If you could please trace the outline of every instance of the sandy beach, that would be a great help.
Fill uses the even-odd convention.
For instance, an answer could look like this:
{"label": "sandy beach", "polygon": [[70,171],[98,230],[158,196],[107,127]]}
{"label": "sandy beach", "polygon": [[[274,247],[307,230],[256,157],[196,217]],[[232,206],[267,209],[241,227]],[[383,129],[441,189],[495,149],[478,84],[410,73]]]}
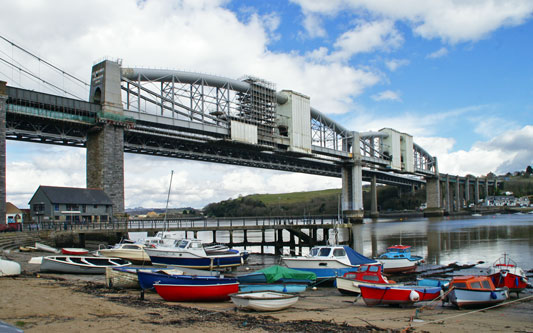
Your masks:
{"label": "sandy beach", "polygon": [[42,274],[38,272],[39,265],[27,265],[28,258],[37,254],[11,252],[7,257],[22,264],[23,274],[17,277],[2,277],[0,283],[3,293],[0,303],[3,310],[0,315],[0,320],[29,332],[172,332],[186,330],[193,332],[247,331],[260,332],[333,332],[400,331],[409,329],[420,332],[533,332],[533,297],[530,289],[521,294],[520,299],[512,298],[502,306],[486,310],[459,310],[450,306],[442,306],[440,302],[407,308],[387,307],[367,307],[361,298],[354,303],[355,297],[343,296],[334,287],[319,287],[315,290],[306,291],[294,307],[280,312],[260,313],[242,310],[236,311],[231,301],[216,303],[176,303],[166,302],[155,293],[146,293],[143,301],[138,290],[122,290],[110,289],[105,286],[103,276],[78,276],[62,274]]}

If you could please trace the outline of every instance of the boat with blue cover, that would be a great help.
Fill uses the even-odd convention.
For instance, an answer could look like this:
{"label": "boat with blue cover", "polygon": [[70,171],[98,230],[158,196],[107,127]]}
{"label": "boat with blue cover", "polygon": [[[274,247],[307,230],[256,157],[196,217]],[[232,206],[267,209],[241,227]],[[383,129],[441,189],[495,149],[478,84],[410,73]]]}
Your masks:
{"label": "boat with blue cover", "polygon": [[363,264],[373,264],[378,263],[376,260],[368,258],[357,252],[348,246],[336,245],[313,246],[308,256],[286,257],[282,257],[282,262],[289,268],[316,273],[317,280],[333,279],[337,276],[343,276],[346,272],[356,271],[357,267]]}
{"label": "boat with blue cover", "polygon": [[200,269],[208,269],[232,267],[243,265],[248,255],[246,251],[241,252],[234,249],[230,249],[223,251],[217,248],[212,251],[208,248],[204,247],[201,241],[197,239],[183,239],[175,242],[172,247],[158,246],[151,248],[145,248],[146,252],[149,256],[153,265],[169,265]]}
{"label": "boat with blue cover", "polygon": [[239,284],[239,292],[253,292],[270,291],[274,292],[295,293],[300,293],[305,292],[308,286],[307,284],[295,283],[259,283],[255,284]]}
{"label": "boat with blue cover", "polygon": [[387,252],[379,256],[378,259],[382,264],[384,273],[390,273],[407,272],[415,270],[417,265],[423,261],[423,257],[411,255],[411,246],[407,245],[394,245],[387,248]]}
{"label": "boat with blue cover", "polygon": [[275,265],[250,273],[236,276],[241,285],[243,283],[300,283],[309,284],[315,282],[316,278],[316,273],[293,269],[277,265]]}

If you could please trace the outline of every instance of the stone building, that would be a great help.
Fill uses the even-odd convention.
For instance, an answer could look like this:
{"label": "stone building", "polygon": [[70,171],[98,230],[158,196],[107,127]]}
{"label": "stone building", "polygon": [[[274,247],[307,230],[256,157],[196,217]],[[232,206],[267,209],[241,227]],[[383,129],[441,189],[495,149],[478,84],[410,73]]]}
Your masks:
{"label": "stone building", "polygon": [[111,199],[103,190],[97,189],[45,186],[41,185],[34,194],[29,203],[30,204],[31,218],[33,222],[49,222],[53,221],[60,222],[83,223],[94,223],[111,221],[113,214],[113,205]]}

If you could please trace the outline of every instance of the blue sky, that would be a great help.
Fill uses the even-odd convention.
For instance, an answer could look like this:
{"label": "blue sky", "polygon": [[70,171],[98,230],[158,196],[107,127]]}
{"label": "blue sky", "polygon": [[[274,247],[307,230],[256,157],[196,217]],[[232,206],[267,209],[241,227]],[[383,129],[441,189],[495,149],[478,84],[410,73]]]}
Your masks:
{"label": "blue sky", "polygon": [[[0,31],[3,36],[88,82],[92,64],[103,57],[122,58],[124,65],[187,70],[235,78],[250,74],[276,83],[278,89],[296,90],[311,97],[311,105],[353,130],[362,131],[391,127],[414,136],[414,141],[439,158],[440,172],[463,175],[522,170],[533,163],[533,65],[533,0],[462,1],[426,0],[232,1],[215,0],[153,1],[109,1],[34,0],[6,2],[0,15]],[[125,155],[126,206],[164,206],[170,169],[176,172],[173,206],[203,207],[207,203],[251,193],[271,193],[340,187],[340,180],[330,178],[141,156]],[[35,145],[9,141],[7,151],[7,199],[24,207],[38,185],[85,186],[85,151],[81,149]],[[13,58],[61,87],[74,89],[71,84],[4,42],[0,40],[0,58]],[[0,63],[0,79],[11,85],[40,90],[47,89]],[[88,91],[75,88],[78,94],[86,97]]]}

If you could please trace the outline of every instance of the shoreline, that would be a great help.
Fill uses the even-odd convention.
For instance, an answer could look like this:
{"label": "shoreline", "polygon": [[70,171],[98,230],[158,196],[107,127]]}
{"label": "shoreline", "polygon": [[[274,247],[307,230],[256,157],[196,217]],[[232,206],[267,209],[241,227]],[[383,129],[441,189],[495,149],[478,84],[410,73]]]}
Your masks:
{"label": "shoreline", "polygon": [[335,287],[320,287],[316,290],[309,290],[301,294],[300,300],[291,308],[277,312],[255,312],[242,310],[236,311],[231,301],[211,303],[166,302],[154,292],[145,292],[145,300],[140,300],[140,290],[112,289],[105,287],[104,275],[84,276],[79,275],[38,273],[39,266],[27,264],[27,259],[37,254],[11,252],[8,257],[22,264],[22,276],[0,278],[3,294],[0,303],[5,310],[0,315],[0,320],[20,328],[27,332],[173,332],[180,329],[186,329],[192,332],[239,331],[266,332],[356,332],[380,331],[397,332],[410,328],[411,331],[444,332],[456,331],[465,332],[494,331],[533,331],[531,316],[533,312],[533,295],[531,289],[527,289],[517,301],[513,297],[502,306],[487,310],[459,310],[450,306],[441,306],[440,301],[433,303],[434,307],[427,304],[404,308],[384,306],[367,307],[361,298],[354,302],[355,297],[341,295]]}

